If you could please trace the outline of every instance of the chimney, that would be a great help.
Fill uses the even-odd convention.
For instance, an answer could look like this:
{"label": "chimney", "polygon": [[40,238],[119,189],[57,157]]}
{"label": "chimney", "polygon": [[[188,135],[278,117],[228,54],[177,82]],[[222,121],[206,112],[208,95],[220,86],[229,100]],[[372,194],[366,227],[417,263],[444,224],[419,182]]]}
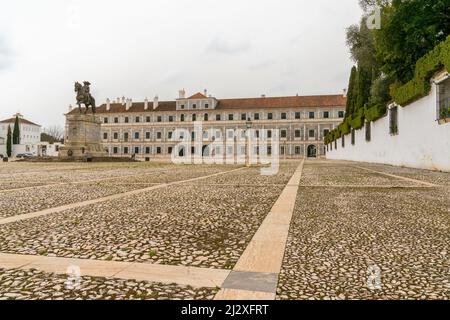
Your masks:
{"label": "chimney", "polygon": [[208,95],[207,94],[207,89],[204,89],[204,94],[207,98]]}
{"label": "chimney", "polygon": [[129,99],[126,99],[126,104],[125,106],[127,111],[129,110],[132,104],[132,103],[131,99],[127,98]]}
{"label": "chimney", "polygon": [[157,95],[154,97],[153,104],[153,110],[154,110],[158,107],[159,103],[159,99]]}
{"label": "chimney", "polygon": [[181,90],[179,90],[179,99],[185,99],[185,90],[183,89]]}
{"label": "chimney", "polygon": [[148,110],[148,99],[147,96],[144,100],[144,110]]}
{"label": "chimney", "polygon": [[110,109],[110,100],[108,97],[106,100],[106,110],[109,111]]}
{"label": "chimney", "polygon": [[343,97],[347,97],[347,89],[343,89]]}
{"label": "chimney", "polygon": [[122,99],[122,105],[125,105],[126,104],[126,100],[124,96],[123,95],[121,101]]}

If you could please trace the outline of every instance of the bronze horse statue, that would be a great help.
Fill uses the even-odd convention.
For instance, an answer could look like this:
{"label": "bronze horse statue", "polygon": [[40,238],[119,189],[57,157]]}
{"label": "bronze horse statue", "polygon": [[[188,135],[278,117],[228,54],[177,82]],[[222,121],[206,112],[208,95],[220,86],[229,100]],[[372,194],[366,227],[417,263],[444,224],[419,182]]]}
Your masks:
{"label": "bronze horse statue", "polygon": [[82,112],[81,105],[82,104],[84,104],[86,108],[85,110],[85,114],[87,114],[89,107],[90,106],[91,106],[92,112],[94,115],[96,111],[95,100],[90,93],[89,82],[85,81],[83,87],[79,82],[75,82],[75,92],[77,93],[76,98],[80,113]]}

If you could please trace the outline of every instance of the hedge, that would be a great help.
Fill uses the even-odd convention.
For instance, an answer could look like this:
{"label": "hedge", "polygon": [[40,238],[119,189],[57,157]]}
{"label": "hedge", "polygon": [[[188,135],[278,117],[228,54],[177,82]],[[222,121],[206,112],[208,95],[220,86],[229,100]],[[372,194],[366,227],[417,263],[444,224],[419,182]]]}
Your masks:
{"label": "hedge", "polygon": [[415,71],[415,75],[413,79],[404,85],[400,86],[395,84],[391,89],[391,95],[396,103],[404,107],[409,104],[429,94],[431,90],[431,85],[430,81],[435,73],[445,68],[445,69],[450,71],[450,36],[448,36],[446,40],[441,43],[426,55],[417,61]]}
{"label": "hedge", "polygon": [[386,113],[387,108],[385,104],[380,104],[376,105],[366,108],[364,114],[365,119],[370,122],[375,121],[379,119],[385,115]]}

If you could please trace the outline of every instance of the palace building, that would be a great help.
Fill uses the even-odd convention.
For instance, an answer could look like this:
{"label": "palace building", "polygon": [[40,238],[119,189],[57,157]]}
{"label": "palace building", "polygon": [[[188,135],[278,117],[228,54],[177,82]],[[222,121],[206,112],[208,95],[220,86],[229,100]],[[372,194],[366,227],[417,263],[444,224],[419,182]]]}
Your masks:
{"label": "palace building", "polygon": [[[177,132],[182,129],[190,133],[193,141],[195,137],[194,124],[202,123],[203,141],[205,145],[219,138],[225,141],[236,138],[237,132],[244,132],[250,127],[257,139],[270,139],[272,130],[278,129],[280,158],[324,157],[326,150],[323,141],[324,136],[338,125],[345,116],[346,94],[334,95],[270,97],[226,99],[218,99],[208,94],[206,90],[187,97],[184,89],[180,90],[178,99],[171,101],[159,101],[157,96],[151,101],[135,102],[124,97],[112,101],[107,99],[105,103],[97,108],[97,115],[102,119],[102,136],[104,145],[110,156],[117,157],[133,156],[140,160],[148,160],[170,158],[175,146],[182,138]],[[228,152],[235,152],[235,148],[230,147]],[[72,109],[71,113],[79,112],[78,109]]]}

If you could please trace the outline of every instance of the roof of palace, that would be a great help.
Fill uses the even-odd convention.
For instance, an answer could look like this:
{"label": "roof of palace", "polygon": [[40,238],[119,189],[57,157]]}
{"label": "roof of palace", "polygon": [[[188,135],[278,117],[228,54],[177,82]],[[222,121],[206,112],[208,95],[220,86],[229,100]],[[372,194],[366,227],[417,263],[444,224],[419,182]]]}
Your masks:
{"label": "roof of palace", "polygon": [[[41,127],[37,124],[30,121],[26,119],[22,118],[19,117],[19,123],[24,124],[32,125]],[[0,121],[0,123],[15,123],[16,118],[15,117],[11,117],[13,118],[10,118]]]}
{"label": "roof of palace", "polygon": [[[346,105],[346,97],[342,95],[326,95],[304,96],[272,97],[245,98],[229,99],[217,99],[217,107],[213,110],[221,110],[252,109],[300,108],[333,107],[342,107]],[[96,108],[97,113],[120,113],[153,112],[176,111],[176,101],[159,101],[157,109],[153,109],[153,101],[148,101],[148,110],[145,110],[145,102],[133,102],[130,108],[126,111],[126,104],[111,102],[109,110],[106,110],[106,104],[103,104]],[[201,99],[206,97],[203,94],[199,93],[187,99]],[[74,108],[70,113],[76,113],[78,108]]]}

